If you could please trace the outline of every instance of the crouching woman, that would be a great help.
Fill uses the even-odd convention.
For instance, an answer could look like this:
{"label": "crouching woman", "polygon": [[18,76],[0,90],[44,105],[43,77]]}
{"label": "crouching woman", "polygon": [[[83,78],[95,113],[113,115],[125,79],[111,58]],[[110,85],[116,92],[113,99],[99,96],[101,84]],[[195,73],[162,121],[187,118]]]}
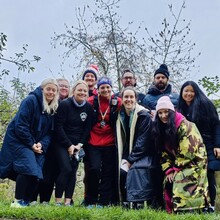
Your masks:
{"label": "crouching woman", "polygon": [[162,155],[161,160],[162,169],[165,173],[164,186],[164,196],[167,213],[178,212],[188,212],[202,210],[207,204],[207,193],[208,189],[207,174],[207,157],[205,147],[201,136],[195,124],[186,120],[183,115],[178,112],[175,112],[174,107],[168,96],[163,96],[158,100],[156,108],[156,115],[152,131],[155,142],[155,146],[157,146]]}
{"label": "crouching woman", "polygon": [[119,190],[120,201],[125,208],[130,208],[130,202],[132,202],[134,209],[139,209],[144,207],[144,201],[151,201],[153,198],[153,189],[150,172],[152,165],[152,157],[150,156],[151,148],[152,148],[150,136],[152,122],[147,109],[137,104],[137,94],[133,87],[126,87],[122,92],[122,107],[116,123],[118,155],[119,185],[120,185]]}

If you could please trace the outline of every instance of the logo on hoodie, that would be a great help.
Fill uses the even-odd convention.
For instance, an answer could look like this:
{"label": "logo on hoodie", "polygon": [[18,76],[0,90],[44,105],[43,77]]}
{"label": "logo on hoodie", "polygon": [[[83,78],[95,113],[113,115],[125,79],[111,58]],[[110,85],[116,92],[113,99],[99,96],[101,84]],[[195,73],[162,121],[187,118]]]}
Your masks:
{"label": "logo on hoodie", "polygon": [[87,117],[87,113],[86,112],[82,112],[80,115],[81,120],[84,121],[85,121]]}

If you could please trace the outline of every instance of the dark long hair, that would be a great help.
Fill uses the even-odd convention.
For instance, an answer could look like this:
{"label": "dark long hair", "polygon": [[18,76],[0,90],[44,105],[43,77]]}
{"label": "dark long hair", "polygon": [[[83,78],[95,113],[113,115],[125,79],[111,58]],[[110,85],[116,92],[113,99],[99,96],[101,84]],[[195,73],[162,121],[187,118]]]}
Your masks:
{"label": "dark long hair", "polygon": [[[177,110],[185,116],[187,116],[188,109],[190,108],[190,112],[191,116],[188,119],[193,122],[199,127],[204,126],[209,126],[211,122],[212,123],[218,123],[219,119],[218,114],[214,105],[208,98],[194,81],[186,81],[182,86],[180,91],[179,102],[178,100]],[[191,103],[188,107],[185,101],[182,97],[183,89],[187,86],[191,85],[194,90],[195,94],[194,98]]]}
{"label": "dark long hair", "polygon": [[177,152],[178,143],[177,142],[177,129],[175,123],[175,112],[171,110],[169,110],[168,117],[168,121],[166,124],[161,121],[157,112],[155,119],[153,123],[152,133],[152,137],[155,143],[156,150],[159,152],[161,152],[165,150],[165,148],[170,152],[174,151]]}

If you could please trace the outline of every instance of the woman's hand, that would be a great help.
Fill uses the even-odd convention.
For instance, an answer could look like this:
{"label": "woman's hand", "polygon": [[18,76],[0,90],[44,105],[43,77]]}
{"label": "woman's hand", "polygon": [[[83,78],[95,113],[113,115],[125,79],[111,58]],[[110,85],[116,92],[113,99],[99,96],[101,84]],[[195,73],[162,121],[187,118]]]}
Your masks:
{"label": "woman's hand", "polygon": [[176,175],[178,171],[173,172],[170,173],[166,176],[166,180],[170,182],[171,184],[173,182]]}
{"label": "woman's hand", "polygon": [[126,172],[128,172],[129,168],[130,170],[131,165],[127,160],[123,159],[122,159],[120,168]]}
{"label": "woman's hand", "polygon": [[81,149],[82,145],[83,144],[78,143],[80,144],[75,145],[71,145],[68,149],[69,156],[72,156]]}
{"label": "woman's hand", "polygon": [[43,152],[41,143],[37,142],[39,143],[33,145],[32,148],[32,149],[35,153],[42,154]]}
{"label": "woman's hand", "polygon": [[220,148],[214,148],[213,151],[214,149],[214,154],[217,159],[220,159]]}
{"label": "woman's hand", "polygon": [[76,146],[75,144],[75,152],[77,152],[81,149],[82,145],[81,144],[77,144]]}
{"label": "woman's hand", "polygon": [[72,156],[74,154],[75,146],[76,145],[71,145],[68,149],[69,156]]}
{"label": "woman's hand", "polygon": [[130,170],[131,165],[132,164],[127,161],[127,165]]}
{"label": "woman's hand", "polygon": [[174,178],[174,172],[169,173],[166,177],[166,180],[171,183],[173,182]]}

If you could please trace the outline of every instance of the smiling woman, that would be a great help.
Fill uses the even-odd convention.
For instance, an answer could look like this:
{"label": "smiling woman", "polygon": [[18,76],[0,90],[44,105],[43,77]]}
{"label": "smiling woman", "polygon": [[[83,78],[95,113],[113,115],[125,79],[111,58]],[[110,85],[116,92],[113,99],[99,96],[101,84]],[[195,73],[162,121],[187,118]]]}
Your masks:
{"label": "smiling woman", "polygon": [[116,159],[115,132],[114,131],[117,115],[121,105],[121,99],[112,95],[112,84],[111,80],[107,77],[100,77],[97,84],[98,90],[98,95],[94,95],[88,98],[88,100],[93,106],[94,111],[93,116],[93,124],[92,129],[90,133],[90,138],[88,142],[87,150],[88,162],[88,188],[85,199],[85,205],[91,207],[95,206],[97,204],[103,206],[107,206],[111,204],[116,202],[116,171],[115,173]]}
{"label": "smiling woman", "polygon": [[182,86],[180,92],[180,96],[178,104],[178,111],[182,113],[188,120],[194,122],[196,125],[203,138],[204,144],[205,144],[208,157],[208,170],[209,194],[211,206],[208,211],[215,211],[216,189],[216,184],[215,171],[220,171],[220,122],[218,114],[214,105],[194,81],[186,81]]}
{"label": "smiling woman", "polygon": [[135,107],[137,100],[137,94],[133,88],[129,87],[128,88],[123,90],[122,95],[122,99],[123,97],[122,102],[124,107],[127,114],[128,115],[130,115],[131,112]]}
{"label": "smiling woman", "polygon": [[69,92],[70,88],[69,81],[67,79],[63,78],[61,78],[57,79],[57,80],[59,87],[59,99],[60,101],[68,97],[69,96]]}
{"label": "smiling woman", "polygon": [[[122,92],[122,107],[119,114],[116,124],[116,132],[117,142],[118,156],[119,184],[118,188],[119,188],[120,201],[125,208],[129,208],[130,206],[129,202],[133,202],[133,208],[136,209],[144,208],[144,201],[147,201],[148,205],[153,205],[154,192],[154,188],[151,176],[151,172],[153,167],[152,161],[153,151],[151,143],[150,134],[152,123],[148,110],[141,106],[137,102],[137,94],[134,87],[127,86],[129,87],[124,88]],[[149,152],[152,152],[150,157]]]}
{"label": "smiling woman", "polygon": [[87,141],[91,127],[92,115],[92,108],[91,104],[86,101],[88,94],[88,86],[86,82],[82,80],[78,80],[74,85],[71,91],[70,97],[62,101],[59,106],[57,112],[55,119],[55,148],[58,161],[58,166],[59,173],[56,182],[55,199],[57,205],[61,205],[62,201],[62,196],[65,191],[65,196],[64,205],[69,206],[73,204],[71,200],[73,195],[74,190],[76,181],[76,174],[78,167],[79,161],[77,157],[78,153],[82,152],[82,148]]}
{"label": "smiling woman", "polygon": [[161,162],[162,169],[165,175],[164,180],[164,197],[167,213],[177,212],[189,212],[196,211],[200,212],[204,209],[208,208],[208,191],[207,168],[207,156],[206,149],[201,136],[195,124],[185,119],[185,117],[180,113],[175,111],[174,106],[168,96],[163,96],[158,101],[156,107],[156,116],[153,123],[152,136],[154,140],[157,151],[160,152],[161,156],[160,162]]}
{"label": "smiling woman", "polygon": [[28,206],[39,183],[39,180],[43,179],[43,175],[42,170],[45,158],[45,154],[51,142],[53,126],[54,122],[53,123],[54,114],[58,106],[58,85],[55,79],[46,79],[41,84],[41,85],[32,92],[23,100],[17,113],[9,125],[5,136],[1,152],[0,153],[0,178],[9,178],[16,181],[15,200],[11,205],[11,207],[16,207]]}

